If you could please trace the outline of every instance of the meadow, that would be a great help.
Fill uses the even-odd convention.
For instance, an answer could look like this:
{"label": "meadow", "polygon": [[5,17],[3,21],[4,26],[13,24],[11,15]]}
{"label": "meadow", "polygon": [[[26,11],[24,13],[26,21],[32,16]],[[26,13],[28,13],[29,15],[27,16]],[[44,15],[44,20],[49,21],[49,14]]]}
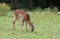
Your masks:
{"label": "meadow", "polygon": [[26,25],[23,26],[23,30],[21,32],[20,28],[21,24],[21,19],[18,19],[16,22],[16,28],[15,29],[17,30],[13,31],[11,28],[13,19],[13,14],[10,14],[13,12],[9,12],[8,16],[4,17],[0,17],[0,39],[60,39],[60,14],[58,14],[51,12],[50,13],[46,12],[30,12],[29,14],[31,18],[31,20],[34,24],[35,30],[34,28],[34,32],[31,32],[29,27],[28,25],[28,30],[26,31],[25,27],[26,29]]}

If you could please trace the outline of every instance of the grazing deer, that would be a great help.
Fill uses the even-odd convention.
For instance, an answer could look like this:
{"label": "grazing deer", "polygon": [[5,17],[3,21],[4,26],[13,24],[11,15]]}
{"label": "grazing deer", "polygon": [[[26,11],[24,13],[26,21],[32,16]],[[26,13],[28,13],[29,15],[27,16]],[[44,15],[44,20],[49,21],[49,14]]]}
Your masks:
{"label": "grazing deer", "polygon": [[12,29],[15,30],[15,24],[16,20],[20,17],[22,18],[22,22],[21,31],[24,23],[25,21],[26,24],[26,31],[27,29],[27,23],[29,25],[32,32],[34,31],[34,26],[30,19],[30,17],[28,13],[23,10],[15,10],[14,13],[14,17]]}

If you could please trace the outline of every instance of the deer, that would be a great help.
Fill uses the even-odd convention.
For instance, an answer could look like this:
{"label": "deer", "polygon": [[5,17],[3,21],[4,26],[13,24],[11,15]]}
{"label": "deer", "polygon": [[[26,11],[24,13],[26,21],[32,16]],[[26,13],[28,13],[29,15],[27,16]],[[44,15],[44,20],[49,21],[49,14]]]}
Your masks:
{"label": "deer", "polygon": [[22,18],[21,31],[24,24],[25,22],[26,26],[26,31],[27,29],[27,23],[28,25],[29,26],[31,31],[33,32],[34,31],[34,27],[33,22],[31,22],[30,16],[26,11],[22,10],[15,10],[13,14],[14,14],[13,24],[12,29],[15,30],[15,24],[17,19],[19,19],[19,17]]}

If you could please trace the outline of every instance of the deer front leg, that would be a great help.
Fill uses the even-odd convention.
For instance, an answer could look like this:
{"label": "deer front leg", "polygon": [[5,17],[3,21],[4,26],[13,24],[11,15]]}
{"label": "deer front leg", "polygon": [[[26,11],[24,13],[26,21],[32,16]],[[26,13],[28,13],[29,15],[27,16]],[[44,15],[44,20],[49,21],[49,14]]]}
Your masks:
{"label": "deer front leg", "polygon": [[27,30],[27,21],[25,22],[26,26],[26,32]]}
{"label": "deer front leg", "polygon": [[21,29],[21,31],[24,23],[24,20],[22,20],[22,24]]}
{"label": "deer front leg", "polygon": [[15,23],[17,19],[17,18],[14,17],[12,29],[15,30]]}

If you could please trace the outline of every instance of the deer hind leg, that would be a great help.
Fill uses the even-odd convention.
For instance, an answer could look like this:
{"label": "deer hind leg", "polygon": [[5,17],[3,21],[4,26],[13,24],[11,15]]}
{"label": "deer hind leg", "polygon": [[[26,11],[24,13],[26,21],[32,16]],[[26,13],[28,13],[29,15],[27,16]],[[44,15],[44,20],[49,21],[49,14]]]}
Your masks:
{"label": "deer hind leg", "polygon": [[17,19],[18,18],[14,17],[12,29],[15,30],[15,23]]}

